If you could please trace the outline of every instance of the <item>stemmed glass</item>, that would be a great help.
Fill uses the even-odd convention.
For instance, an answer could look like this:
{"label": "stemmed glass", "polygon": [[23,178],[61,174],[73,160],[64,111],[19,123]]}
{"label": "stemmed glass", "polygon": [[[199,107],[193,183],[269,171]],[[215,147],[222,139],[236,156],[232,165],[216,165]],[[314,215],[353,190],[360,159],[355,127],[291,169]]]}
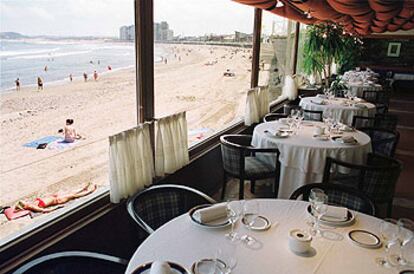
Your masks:
{"label": "stemmed glass", "polygon": [[407,218],[400,218],[397,223],[397,224],[399,228],[399,236],[398,236],[400,252],[396,259],[400,265],[406,265],[407,261],[404,256],[404,246],[406,246],[410,241],[414,239],[414,222],[411,220]]}
{"label": "stemmed glass", "polygon": [[234,227],[241,215],[242,211],[241,206],[239,201],[228,201],[227,204],[227,215],[228,219],[231,224],[231,230],[229,233],[225,234],[226,238],[233,242],[239,240],[240,238],[237,232],[234,231]]}
{"label": "stemmed glass", "polygon": [[329,109],[325,109],[323,112],[322,116],[324,124],[327,126],[328,130],[329,131],[330,131],[332,124],[332,114],[330,110]]}
{"label": "stemmed glass", "polygon": [[320,228],[320,221],[323,216],[327,211],[328,207],[328,197],[327,195],[323,193],[324,194],[319,193],[321,194],[317,194],[316,198],[312,201],[311,206],[313,203],[313,209],[312,211],[316,218],[316,221],[314,226],[311,232],[311,234],[317,236],[321,236],[322,234]]}
{"label": "stemmed glass", "polygon": [[323,190],[318,188],[315,188],[311,189],[308,200],[310,202],[311,206],[312,220],[306,223],[312,227],[314,227],[316,222],[316,218],[314,214],[314,205],[315,201],[318,197],[319,196],[325,194]]}
{"label": "stemmed glass", "polygon": [[[256,221],[260,214],[260,206],[258,201],[255,200],[245,201],[243,208],[243,214],[247,222],[247,226],[248,228],[252,228],[256,222]],[[255,239],[251,236],[247,234],[241,237],[241,239],[245,241],[248,245],[254,243]]]}
{"label": "stemmed glass", "polygon": [[396,221],[394,219],[386,218],[380,224],[380,236],[384,244],[385,252],[385,257],[376,258],[376,262],[381,266],[386,267],[391,267],[393,266],[389,259],[389,250],[392,245],[397,244],[398,240],[399,232],[399,228]]}
{"label": "stemmed glass", "polygon": [[237,246],[233,243],[229,243],[222,248],[218,248],[215,253],[215,265],[213,270],[212,268],[212,272],[211,274],[221,273],[226,274],[230,274],[236,266],[237,264],[237,259],[235,255]]}

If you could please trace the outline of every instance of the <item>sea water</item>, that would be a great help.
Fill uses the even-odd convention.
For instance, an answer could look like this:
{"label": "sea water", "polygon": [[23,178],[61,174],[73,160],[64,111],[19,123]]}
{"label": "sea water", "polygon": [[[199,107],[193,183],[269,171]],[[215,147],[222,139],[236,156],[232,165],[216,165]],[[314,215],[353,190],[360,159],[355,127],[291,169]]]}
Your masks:
{"label": "sea water", "polygon": [[[24,40],[0,40],[0,92],[11,92],[15,87],[15,80],[19,77],[21,86],[37,86],[37,76],[42,78],[45,86],[60,81],[69,81],[69,75],[72,74],[73,78],[83,78],[83,73],[87,73],[89,79],[93,79],[93,72],[97,71],[99,75],[105,72],[109,72],[108,66],[114,71],[121,69],[135,66],[135,47],[133,42],[124,42],[113,40],[108,41],[95,39],[89,40],[70,40],[26,39]],[[162,48],[155,47],[155,62],[160,61],[161,57],[164,53]]]}

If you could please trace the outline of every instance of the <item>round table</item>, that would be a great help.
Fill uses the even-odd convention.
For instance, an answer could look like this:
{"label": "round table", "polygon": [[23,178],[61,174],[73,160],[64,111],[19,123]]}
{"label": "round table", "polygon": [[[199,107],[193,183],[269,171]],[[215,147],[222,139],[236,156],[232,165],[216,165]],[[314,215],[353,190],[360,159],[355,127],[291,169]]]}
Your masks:
{"label": "round table", "polygon": [[[342,135],[352,135],[359,143],[355,145],[343,144],[335,142],[331,140],[322,141],[313,138],[313,132],[316,126],[323,126],[322,122],[315,122],[303,121],[307,125],[302,125],[297,135],[291,136],[287,138],[278,138],[268,133],[273,131],[282,126],[287,127],[276,120],[275,122],[263,123],[256,126],[253,133],[252,145],[257,148],[278,148],[280,152],[279,160],[281,164],[279,187],[278,198],[288,198],[298,188],[306,184],[322,182],[325,163],[328,156],[336,159],[357,164],[361,164],[365,163],[367,154],[372,151],[370,137],[366,134],[359,131],[347,132]],[[273,165],[275,161],[274,156],[262,154],[257,156],[268,163]]]}
{"label": "round table", "polygon": [[322,100],[321,98],[313,97],[306,97],[301,100],[299,105],[304,109],[309,110],[321,111],[330,110],[333,116],[341,122],[350,126],[352,125],[353,116],[358,115],[356,116],[374,117],[376,112],[376,108],[374,104],[366,102],[360,103],[357,105],[365,105],[365,108],[355,106],[351,106],[347,104],[348,99],[344,98],[337,98],[329,100],[323,98],[324,104],[315,103]]}
{"label": "round table", "polygon": [[382,91],[382,86],[379,84],[366,84],[362,82],[349,82],[346,84],[350,90],[354,92],[354,94],[358,97],[363,97],[363,91],[367,90],[368,91]]}
{"label": "round table", "polygon": [[[242,243],[237,244],[234,255],[237,259],[237,264],[233,273],[242,274],[307,273],[338,273],[377,273],[396,273],[396,269],[383,268],[376,264],[375,259],[384,255],[384,249],[367,249],[354,245],[347,236],[348,232],[355,229],[363,229],[379,235],[379,219],[360,213],[356,213],[356,222],[351,226],[331,230],[343,236],[343,240],[333,241],[318,237],[312,240],[312,246],[315,251],[313,256],[303,257],[295,254],[288,248],[288,232],[293,229],[308,229],[306,222],[308,215],[306,211],[308,202],[270,199],[259,199],[260,209],[260,214],[265,216],[275,224],[269,230],[262,232],[251,232],[238,223],[236,230],[240,235],[249,234],[257,239],[260,247],[253,249]],[[131,273],[138,265],[156,260],[171,261],[179,264],[189,269],[194,262],[205,258],[213,258],[217,248],[223,248],[230,243],[224,238],[229,229],[218,230],[202,228],[192,223],[187,213],[172,220],[151,234],[140,246],[134,254],[129,263],[126,273]]]}

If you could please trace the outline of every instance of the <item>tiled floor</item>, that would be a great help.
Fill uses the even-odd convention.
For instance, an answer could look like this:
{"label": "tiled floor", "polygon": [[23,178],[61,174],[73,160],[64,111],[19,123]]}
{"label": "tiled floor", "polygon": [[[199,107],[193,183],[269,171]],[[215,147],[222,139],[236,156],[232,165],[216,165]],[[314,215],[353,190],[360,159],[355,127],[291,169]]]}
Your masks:
{"label": "tiled floor", "polygon": [[[394,218],[407,217],[414,220],[414,95],[414,89],[412,94],[396,93],[390,104],[390,112],[399,116],[400,125],[398,129],[401,135],[400,142],[397,148],[396,158],[403,162],[403,170],[399,180],[396,186],[396,190],[394,202],[393,212],[392,214]],[[272,198],[271,185],[258,182],[256,182],[256,189],[255,194],[250,192],[250,184],[246,182],[244,191],[246,199],[254,198],[258,197],[263,198]],[[228,182],[225,200],[238,198],[238,180],[232,180]],[[220,193],[216,193],[213,197],[217,200],[220,200]]]}

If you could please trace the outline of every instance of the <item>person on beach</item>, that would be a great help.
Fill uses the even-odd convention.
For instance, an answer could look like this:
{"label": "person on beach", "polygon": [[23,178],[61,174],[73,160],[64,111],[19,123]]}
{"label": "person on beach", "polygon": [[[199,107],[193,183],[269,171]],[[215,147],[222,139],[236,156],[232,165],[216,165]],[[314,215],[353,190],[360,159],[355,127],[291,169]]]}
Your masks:
{"label": "person on beach", "polygon": [[96,70],[95,70],[93,74],[93,77],[96,82],[98,78],[98,74]]}
{"label": "person on beach", "polygon": [[167,58],[164,59],[164,64],[167,64],[168,60],[167,62]]}
{"label": "person on beach", "polygon": [[64,138],[64,142],[68,143],[72,143],[76,141],[75,140],[79,139],[82,137],[78,134],[77,134],[76,130],[73,126],[74,120],[72,119],[66,119],[66,124],[64,129],[63,130]]}
{"label": "person on beach", "polygon": [[71,73],[69,76],[70,83],[71,82],[73,81],[73,77]]}
{"label": "person on beach", "polygon": [[83,73],[84,81],[87,82],[88,78],[88,76],[86,72]]}
{"label": "person on beach", "polygon": [[113,69],[112,68],[109,64],[107,67],[109,71]]}
{"label": "person on beach", "polygon": [[47,72],[48,71],[48,67],[47,64],[44,68],[44,71]]}
{"label": "person on beach", "polygon": [[43,90],[43,81],[41,77],[37,77],[37,79],[38,91]]}
{"label": "person on beach", "polygon": [[18,77],[15,81],[16,87],[16,91],[20,91],[20,81]]}

